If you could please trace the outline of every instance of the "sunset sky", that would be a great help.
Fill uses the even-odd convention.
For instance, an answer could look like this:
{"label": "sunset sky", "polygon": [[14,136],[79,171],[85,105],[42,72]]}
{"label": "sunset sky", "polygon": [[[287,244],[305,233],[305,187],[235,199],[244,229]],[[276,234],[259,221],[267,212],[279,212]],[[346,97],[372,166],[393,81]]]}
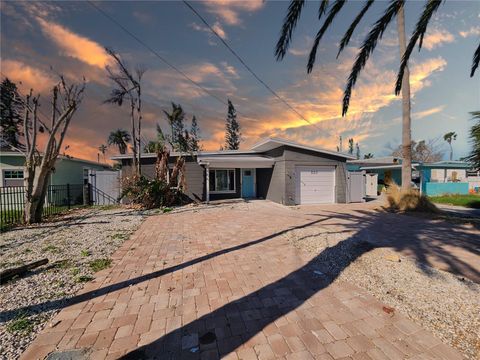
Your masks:
{"label": "sunset sky", "polygon": [[[341,118],[341,102],[344,85],[359,45],[387,3],[378,1],[361,23],[348,49],[336,60],[338,42],[363,2],[350,2],[324,38],[317,56],[317,63],[312,74],[306,72],[307,57],[313,38],[323,22],[317,19],[317,1],[307,4],[294,37],[293,45],[283,62],[276,62],[273,51],[289,3],[257,0],[232,2],[224,0],[192,3],[225,40],[238,52],[258,75],[312,123],[307,123],[272,96],[226,49],[182,2],[95,2],[101,8],[165,58],[224,101],[231,99],[239,113],[238,118],[242,128],[243,140],[241,147],[245,149],[265,136],[274,136],[334,150],[340,135],[345,139],[352,137],[359,142],[362,153],[372,152],[377,156],[389,154],[388,148],[399,144],[401,137],[401,102],[393,93],[395,74],[399,61],[396,23],[392,23],[359,80],[346,118]],[[87,79],[86,95],[79,111],[73,120],[66,143],[69,155],[96,160],[99,146],[106,143],[109,132],[117,128],[129,129],[128,109],[102,103],[108,97],[111,87],[104,68],[110,61],[103,48],[110,47],[121,54],[131,68],[139,65],[147,69],[144,79],[144,139],[154,139],[156,122],[168,130],[162,109],[169,110],[170,102],[180,103],[187,113],[188,125],[193,113],[197,117],[201,132],[203,148],[216,151],[223,143],[227,107],[196,87],[167,66],[135,40],[127,35],[87,2],[17,2],[3,1],[1,5],[1,75],[18,83],[23,93],[31,88],[42,94],[42,112],[48,113],[49,90],[56,81],[56,73],[61,73],[71,80]],[[412,93],[412,137],[416,140],[437,138],[450,131],[457,131],[458,137],[454,144],[454,158],[462,157],[469,151],[468,131],[471,124],[469,111],[480,110],[480,73],[473,79],[468,76],[473,54],[480,37],[480,3],[475,1],[446,1],[430,24],[422,51],[414,51],[410,64]],[[406,8],[407,30],[410,34],[424,2],[409,2]],[[116,154],[116,148],[109,148],[108,155]]]}

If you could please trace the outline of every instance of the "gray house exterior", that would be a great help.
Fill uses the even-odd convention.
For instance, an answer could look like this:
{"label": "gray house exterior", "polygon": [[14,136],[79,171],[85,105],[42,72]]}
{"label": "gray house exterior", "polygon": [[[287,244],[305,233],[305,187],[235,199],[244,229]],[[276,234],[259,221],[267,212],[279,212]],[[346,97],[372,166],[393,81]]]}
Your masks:
{"label": "gray house exterior", "polygon": [[[255,198],[266,199],[286,205],[325,203],[345,203],[347,199],[347,176],[346,161],[355,158],[351,155],[312,147],[277,138],[268,138],[254,145],[249,151],[233,151],[199,152],[195,154],[186,155],[186,195],[196,201],[207,201],[238,198]],[[156,154],[142,154],[141,166],[143,175],[153,178]],[[131,172],[132,154],[113,156],[112,159],[122,163],[122,176],[128,176]],[[181,154],[171,153],[169,165],[172,169],[177,157]]]}

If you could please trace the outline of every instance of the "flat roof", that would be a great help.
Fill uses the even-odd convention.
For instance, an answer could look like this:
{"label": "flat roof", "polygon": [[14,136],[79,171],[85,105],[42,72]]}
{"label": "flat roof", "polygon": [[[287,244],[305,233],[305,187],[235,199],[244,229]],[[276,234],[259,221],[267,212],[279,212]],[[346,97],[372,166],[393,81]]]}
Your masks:
{"label": "flat roof", "polygon": [[[400,169],[402,168],[402,164],[394,164],[392,165],[387,165],[369,166],[364,166],[360,167],[360,170],[369,170],[392,169]],[[418,167],[420,165],[417,163],[412,163],[412,168]]]}
{"label": "flat roof", "polygon": [[[254,154],[257,152],[250,150],[220,150],[218,151],[210,151],[188,152],[170,152],[170,156],[195,156],[212,155],[247,154]],[[133,153],[129,153],[125,154],[120,154],[112,156],[110,159],[115,160],[129,159],[133,157]],[[156,158],[156,153],[142,153],[140,158]]]}
{"label": "flat roof", "polygon": [[440,162],[428,163],[424,163],[420,166],[426,168],[435,168],[454,169],[468,169],[472,168],[471,164],[468,163],[463,161],[438,161]]}
{"label": "flat roof", "polygon": [[[354,155],[345,153],[328,150],[310,146],[279,138],[269,137],[271,138],[266,138],[252,146],[251,150],[231,150],[209,151],[204,151],[188,153],[176,152],[170,152],[170,156],[178,156],[182,155],[184,156],[195,155],[199,156],[210,155],[236,155],[255,154],[271,150],[283,145],[315,152],[353,160],[357,158]],[[134,155],[131,153],[126,154],[111,156],[112,160],[130,159]],[[156,153],[142,153],[140,158],[156,158]]]}
{"label": "flat roof", "polygon": [[383,164],[387,165],[389,164],[393,164],[397,163],[402,160],[402,158],[394,156],[385,156],[383,157],[372,158],[366,159],[362,159],[348,160],[347,163],[352,164],[379,164],[377,165]]}
{"label": "flat roof", "polygon": [[206,165],[217,168],[222,167],[227,167],[232,166],[240,168],[269,168],[273,166],[275,161],[273,158],[265,156],[257,155],[248,155],[226,156],[211,156],[199,155],[197,161],[201,165]]}

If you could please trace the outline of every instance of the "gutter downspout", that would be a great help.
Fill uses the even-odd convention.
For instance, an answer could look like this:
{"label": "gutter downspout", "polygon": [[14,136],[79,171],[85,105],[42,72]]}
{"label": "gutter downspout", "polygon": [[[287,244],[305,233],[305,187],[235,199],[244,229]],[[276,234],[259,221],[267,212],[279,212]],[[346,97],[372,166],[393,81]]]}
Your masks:
{"label": "gutter downspout", "polygon": [[209,204],[210,197],[210,193],[209,182],[210,184],[209,177],[209,163],[207,163],[205,164],[206,174],[206,203]]}

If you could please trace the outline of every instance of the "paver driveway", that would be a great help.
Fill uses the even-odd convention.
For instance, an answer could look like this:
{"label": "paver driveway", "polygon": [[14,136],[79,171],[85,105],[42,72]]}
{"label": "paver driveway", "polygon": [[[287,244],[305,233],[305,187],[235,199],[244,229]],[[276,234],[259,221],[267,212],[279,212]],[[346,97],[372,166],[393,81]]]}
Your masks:
{"label": "paver driveway", "polygon": [[212,359],[222,357],[232,359],[266,359],[275,358],[298,359],[337,359],[341,358],[364,359],[461,359],[458,353],[415,324],[398,314],[390,315],[384,311],[383,305],[365,292],[348,283],[331,283],[331,279],[314,273],[315,263],[314,255],[301,252],[289,244],[283,234],[289,230],[335,220],[318,212],[310,215],[308,210],[296,211],[266,202],[259,202],[214,206],[199,211],[193,208],[148,218],[138,231],[115,253],[113,267],[97,274],[96,278],[56,316],[53,327],[47,327],[22,356],[26,359],[41,358],[55,350],[84,349],[89,359],[105,358]]}

